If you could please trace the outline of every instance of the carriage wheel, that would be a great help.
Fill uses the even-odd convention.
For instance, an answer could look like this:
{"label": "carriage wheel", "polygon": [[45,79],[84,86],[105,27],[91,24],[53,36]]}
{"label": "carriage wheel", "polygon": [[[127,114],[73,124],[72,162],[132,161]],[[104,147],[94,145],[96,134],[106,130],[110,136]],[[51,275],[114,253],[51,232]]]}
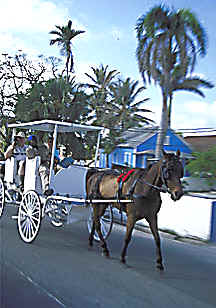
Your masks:
{"label": "carriage wheel", "polygon": [[45,204],[45,213],[49,216],[51,225],[55,227],[62,227],[64,224],[64,222],[60,220],[60,218],[58,216],[58,205],[56,200],[52,199],[48,199]]}
{"label": "carriage wheel", "polygon": [[5,200],[5,190],[3,182],[1,178],[0,179],[0,217],[2,216],[4,208]]}
{"label": "carriage wheel", "polygon": [[39,195],[34,191],[27,191],[24,195],[20,204],[18,211],[18,221],[17,223],[19,235],[24,242],[29,243],[33,242],[38,234],[40,228],[41,222],[41,203]]}
{"label": "carriage wheel", "polygon": [[[101,231],[104,239],[107,239],[111,232],[113,224],[113,213],[111,205],[108,205],[108,206],[105,211],[104,215],[100,218],[101,227]],[[87,221],[87,225],[89,233],[91,233],[91,231],[93,223],[93,209],[91,205],[89,208],[89,216]],[[97,232],[95,231],[94,235],[94,239],[97,241],[100,241],[100,239]]]}

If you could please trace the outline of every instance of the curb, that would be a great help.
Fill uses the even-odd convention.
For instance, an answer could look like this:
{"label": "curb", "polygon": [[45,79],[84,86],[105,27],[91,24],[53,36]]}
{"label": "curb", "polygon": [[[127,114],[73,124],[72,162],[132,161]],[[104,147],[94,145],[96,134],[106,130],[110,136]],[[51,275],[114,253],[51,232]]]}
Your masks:
{"label": "curb", "polygon": [[[160,236],[163,238],[170,239],[181,242],[189,243],[197,245],[207,245],[214,246],[216,245],[208,241],[200,239],[201,238],[188,237],[184,237],[176,233],[176,234],[172,232],[173,231],[159,229]],[[149,234],[153,234],[152,233],[149,227],[142,224],[138,222],[139,223],[136,223],[134,228],[139,231],[144,232]],[[126,220],[123,216],[122,219],[122,220],[116,217],[114,217],[113,220],[114,223],[124,226],[126,226]]]}

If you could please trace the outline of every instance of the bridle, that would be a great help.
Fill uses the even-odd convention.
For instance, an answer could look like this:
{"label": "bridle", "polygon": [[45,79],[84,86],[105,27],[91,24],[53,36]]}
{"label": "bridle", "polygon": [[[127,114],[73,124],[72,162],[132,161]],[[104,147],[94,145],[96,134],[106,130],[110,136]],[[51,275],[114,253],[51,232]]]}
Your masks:
{"label": "bridle", "polygon": [[157,183],[160,177],[162,181],[162,186],[158,186],[150,183],[148,182],[143,179],[139,178],[137,181],[143,184],[145,184],[152,188],[153,188],[163,193],[165,193],[169,192],[169,187],[168,189],[167,181],[165,175],[164,167],[162,164],[160,167],[160,171],[157,177],[157,181],[156,181]]}
{"label": "bridle", "polygon": [[[171,169],[170,166],[167,166],[167,162],[165,159],[160,165],[159,169],[159,173],[157,177],[156,183],[158,183],[159,179],[161,179],[162,183],[160,186],[152,184],[148,182],[141,178],[140,177],[137,181],[144,184],[148,185],[148,186],[157,190],[163,193],[171,193],[167,183],[167,181],[169,177],[169,169]],[[176,159],[176,163],[180,162],[179,161],[177,157]]]}

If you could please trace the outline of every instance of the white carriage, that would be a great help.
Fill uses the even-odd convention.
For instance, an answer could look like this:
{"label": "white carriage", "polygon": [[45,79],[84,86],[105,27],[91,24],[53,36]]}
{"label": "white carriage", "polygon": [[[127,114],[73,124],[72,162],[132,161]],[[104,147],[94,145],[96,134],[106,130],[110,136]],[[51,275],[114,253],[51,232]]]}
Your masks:
{"label": "white carriage", "polygon": [[[73,206],[79,206],[84,207],[90,203],[86,199],[86,177],[91,168],[74,164],[67,168],[63,168],[55,174],[53,170],[54,162],[54,154],[56,146],[57,133],[62,133],[77,132],[84,133],[90,131],[94,131],[98,134],[95,158],[95,167],[99,149],[100,137],[104,127],[89,126],[50,120],[41,120],[32,122],[17,124],[10,124],[9,127],[13,129],[14,136],[16,128],[32,131],[40,130],[46,132],[53,133],[53,148],[50,166],[50,174],[49,178],[50,188],[53,188],[54,192],[52,196],[45,197],[42,193],[40,175],[39,177],[38,168],[40,164],[40,157],[36,157],[32,159],[26,158],[26,162],[24,186],[24,191],[21,202],[18,202],[17,222],[19,234],[24,242],[31,243],[37,237],[40,227],[42,218],[45,216],[49,218],[52,225],[56,227],[61,227],[66,223],[70,223],[72,218],[72,210]],[[101,220],[103,237],[107,238],[111,231],[113,221],[112,208],[109,205]],[[0,180],[0,196],[1,208],[0,217],[3,211],[4,205],[7,201],[4,197],[8,192],[2,180]],[[9,183],[16,176],[15,164],[8,169],[6,162],[6,182]],[[92,225],[92,209],[91,206],[87,223],[89,233]],[[99,239],[97,233],[93,236],[97,240]],[[97,203],[102,200],[93,200]],[[9,172],[11,177],[9,180]]]}

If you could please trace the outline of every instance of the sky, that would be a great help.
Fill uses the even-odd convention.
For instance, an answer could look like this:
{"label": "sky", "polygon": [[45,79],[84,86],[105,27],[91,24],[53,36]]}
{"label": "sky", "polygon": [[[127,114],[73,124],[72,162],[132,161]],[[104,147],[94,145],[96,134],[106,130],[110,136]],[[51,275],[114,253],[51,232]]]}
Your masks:
{"label": "sky", "polygon": [[[137,43],[135,27],[138,18],[149,11],[153,6],[161,4],[158,0],[45,0],[0,0],[0,10],[1,14],[0,25],[0,53],[8,53],[12,55],[20,49],[29,56],[34,56],[42,54],[46,56],[60,56],[58,47],[50,46],[49,42],[52,37],[49,32],[55,29],[55,25],[66,25],[70,18],[73,23],[72,27],[77,30],[84,30],[85,32],[74,39],[73,44],[75,71],[78,81],[87,82],[85,73],[91,73],[91,67],[96,67],[102,64],[110,69],[119,71],[121,77],[139,81],[139,86],[144,86],[139,72],[136,57],[136,51]],[[179,129],[216,128],[216,87],[212,89],[204,89],[205,98],[186,92],[179,92],[174,95],[172,118],[172,129]],[[216,40],[215,20],[216,0],[166,0],[162,3],[174,9],[186,8],[192,11],[207,31],[208,39],[208,48],[207,55],[203,58],[199,57],[194,73],[216,85],[216,67],[215,62]],[[147,114],[156,124],[160,124],[162,105],[161,89],[153,84],[147,85],[142,97],[150,99],[142,106],[153,111],[151,115]]]}

